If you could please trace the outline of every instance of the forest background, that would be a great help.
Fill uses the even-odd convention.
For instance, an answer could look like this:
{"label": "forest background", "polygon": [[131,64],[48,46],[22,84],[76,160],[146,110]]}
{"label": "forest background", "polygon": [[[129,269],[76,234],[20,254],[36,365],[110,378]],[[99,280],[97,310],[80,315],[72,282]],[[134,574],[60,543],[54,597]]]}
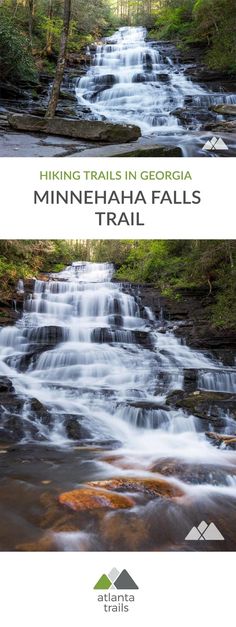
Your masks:
{"label": "forest background", "polygon": [[44,71],[54,76],[58,56],[66,8],[69,21],[69,33],[67,49],[67,58],[74,54],[80,64],[88,46],[100,41],[102,37],[111,35],[121,25],[142,25],[148,29],[148,37],[152,39],[173,40],[179,48],[197,47],[203,53],[205,61],[209,68],[224,70],[228,73],[236,73],[236,0],[89,0],[16,0],[0,0],[0,70],[1,80],[19,83],[24,82],[38,84],[38,73]]}
{"label": "forest background", "polygon": [[0,324],[2,314],[4,317],[4,302],[8,305],[14,297],[19,279],[29,279],[51,272],[57,272],[75,261],[109,262],[114,264],[114,279],[142,285],[152,285],[162,295],[172,299],[181,300],[187,289],[191,294],[195,290],[204,289],[206,307],[210,323],[217,328],[236,328],[236,240],[230,240],[0,240]]}

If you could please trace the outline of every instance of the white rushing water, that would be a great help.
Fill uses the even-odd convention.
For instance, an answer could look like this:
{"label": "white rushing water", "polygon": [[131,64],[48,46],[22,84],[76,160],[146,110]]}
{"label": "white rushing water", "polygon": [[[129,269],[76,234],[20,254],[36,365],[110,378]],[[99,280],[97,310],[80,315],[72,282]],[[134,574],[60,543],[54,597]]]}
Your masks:
{"label": "white rushing water", "polygon": [[[93,439],[118,440],[123,451],[136,458],[145,465],[149,459],[161,457],[177,457],[195,461],[221,463],[231,462],[234,453],[217,449],[211,445],[205,436],[201,419],[189,416],[181,410],[171,410],[164,402],[169,391],[183,388],[184,369],[198,369],[201,388],[227,391],[235,388],[235,373],[224,368],[222,373],[218,364],[199,352],[191,350],[177,339],[170,330],[163,334],[152,312],[142,307],[137,297],[117,283],[112,282],[113,267],[109,264],[100,264],[77,262],[64,271],[53,276],[47,281],[35,281],[34,295],[25,304],[25,311],[21,320],[13,327],[6,327],[0,331],[0,373],[11,377],[17,393],[26,400],[21,418],[25,423],[24,443],[35,437],[59,446],[69,445],[66,423],[69,418],[86,428]],[[37,418],[37,435],[33,436],[29,426],[36,417],[32,416],[30,401],[33,397],[38,399],[51,410],[52,420],[49,426]],[[235,423],[231,417],[220,415],[224,433],[235,433]],[[29,359],[25,366],[24,360],[28,354]]]}
{"label": "white rushing water", "polygon": [[[220,529],[227,535],[221,523],[234,525],[236,489],[236,456],[233,450],[213,445],[204,432],[211,431],[232,435],[236,433],[234,420],[230,413],[216,407],[213,418],[206,416],[204,420],[181,409],[173,409],[166,402],[167,394],[187,386],[186,373],[191,377],[195,371],[195,388],[235,392],[235,369],[226,367],[202,353],[190,349],[178,340],[162,316],[157,321],[151,309],[143,307],[137,290],[112,281],[113,265],[78,262],[43,281],[36,280],[33,296],[25,296],[25,309],[17,325],[0,329],[0,375],[11,379],[17,396],[9,392],[6,404],[2,393],[0,430],[9,423],[19,447],[12,447],[19,452],[14,458],[6,455],[8,484],[4,513],[7,518],[4,546],[15,546],[15,528],[12,522],[12,506],[17,522],[25,505],[20,535],[23,543],[28,536],[33,512],[38,511],[39,483],[52,485],[52,494],[46,493],[46,505],[55,501],[54,489],[71,489],[87,481],[117,477],[149,478],[179,487],[183,496],[179,499],[150,498],[145,507],[138,499],[132,513],[144,521],[145,527],[153,524],[153,530],[148,532],[151,547],[179,546],[192,526],[203,519],[218,521],[220,515]],[[102,541],[95,517],[93,527],[84,520],[73,530],[65,526],[49,533],[56,550],[113,550],[115,545]],[[118,532],[116,550],[128,549]],[[123,523],[129,527],[129,514],[125,509]],[[145,533],[138,546],[142,551],[145,546]],[[22,458],[28,462],[23,466],[18,460]],[[37,533],[42,534],[41,521]],[[105,520],[109,523],[109,511]]]}
{"label": "white rushing water", "polygon": [[97,46],[96,54],[86,75],[79,79],[76,92],[79,104],[89,106],[95,117],[101,119],[105,118],[113,122],[137,124],[144,135],[152,133],[165,134],[183,134],[184,126],[183,119],[174,113],[185,108],[188,112],[193,110],[193,116],[191,130],[200,128],[201,124],[194,116],[203,105],[206,111],[212,103],[236,102],[236,96],[222,93],[209,93],[199,85],[191,81],[184,73],[184,67],[169,56],[162,44],[154,44],[146,41],[146,29],[142,27],[122,27],[101,45]]}

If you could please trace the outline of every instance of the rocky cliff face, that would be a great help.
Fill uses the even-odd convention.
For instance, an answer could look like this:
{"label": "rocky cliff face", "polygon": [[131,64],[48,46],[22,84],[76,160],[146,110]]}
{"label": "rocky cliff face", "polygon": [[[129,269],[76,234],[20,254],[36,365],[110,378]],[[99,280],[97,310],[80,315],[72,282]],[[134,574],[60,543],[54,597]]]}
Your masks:
{"label": "rocky cliff face", "polygon": [[176,298],[163,297],[153,285],[143,285],[138,288],[143,305],[151,308],[154,312],[157,318],[163,319],[163,333],[167,325],[173,329],[177,337],[181,338],[188,346],[209,352],[219,359],[221,359],[225,365],[234,365],[236,353],[236,329],[220,328],[215,328],[210,321],[210,308],[214,301],[214,297],[210,295],[208,287],[184,289],[178,290]]}

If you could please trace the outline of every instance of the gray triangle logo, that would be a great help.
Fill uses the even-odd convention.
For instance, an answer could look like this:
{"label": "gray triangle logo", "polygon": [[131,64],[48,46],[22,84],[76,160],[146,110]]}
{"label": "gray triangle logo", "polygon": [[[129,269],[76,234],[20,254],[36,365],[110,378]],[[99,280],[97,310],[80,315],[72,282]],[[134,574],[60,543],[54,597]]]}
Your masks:
{"label": "gray triangle logo", "polygon": [[225,539],[214,523],[211,523],[206,530],[203,535],[205,540],[218,541],[220,540],[221,541]]}
{"label": "gray triangle logo", "polygon": [[131,590],[138,589],[137,585],[130,575],[126,569],[123,569],[121,573],[114,567],[107,576],[104,572],[97,582],[94,587],[95,590],[107,590],[111,589],[126,590]]}
{"label": "gray triangle logo", "polygon": [[224,151],[228,150],[228,147],[224,141],[221,137],[217,138],[218,137],[212,137],[211,139],[206,142],[202,149],[204,151]]}
{"label": "gray triangle logo", "polygon": [[124,569],[120,574],[118,578],[115,580],[114,584],[117,589],[121,589],[125,590],[132,589],[138,589],[138,587],[132,578],[129,574],[127,570]]}
{"label": "gray triangle logo", "polygon": [[200,539],[201,535],[201,534],[196,527],[193,527],[185,538],[185,540],[196,541]]}
{"label": "gray triangle logo", "polygon": [[221,541],[225,539],[214,523],[207,524],[203,521],[196,527],[194,526],[189,532],[185,538],[186,541]]}

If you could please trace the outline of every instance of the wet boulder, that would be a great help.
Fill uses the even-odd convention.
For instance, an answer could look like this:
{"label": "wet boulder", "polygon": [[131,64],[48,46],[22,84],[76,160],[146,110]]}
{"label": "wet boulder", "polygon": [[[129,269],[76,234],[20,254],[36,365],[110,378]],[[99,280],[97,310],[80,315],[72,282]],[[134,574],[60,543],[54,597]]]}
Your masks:
{"label": "wet boulder", "polygon": [[34,398],[30,401],[30,411],[34,414],[36,418],[40,420],[41,423],[47,426],[50,426],[52,421],[52,416],[50,412],[47,409],[38,399]]}
{"label": "wet boulder", "polygon": [[130,497],[112,492],[110,491],[88,483],[85,488],[77,489],[59,495],[58,499],[60,504],[66,506],[75,511],[90,511],[106,509],[111,510],[127,509],[134,506],[134,502]]}
{"label": "wet boulder", "polygon": [[224,82],[226,78],[226,75],[224,71],[220,70],[214,70],[208,69],[205,65],[203,66],[196,65],[196,66],[187,67],[185,70],[185,75],[189,76],[193,82],[205,82],[213,82],[217,81]]}
{"label": "wet boulder", "polygon": [[106,121],[84,120],[80,120],[65,118],[55,118],[50,119],[21,114],[9,114],[8,119],[10,126],[16,130],[30,132],[39,132],[47,134],[63,136],[91,141],[95,141],[107,143],[127,142],[136,140],[141,136],[141,132],[138,126],[126,124],[115,124]]}
{"label": "wet boulder", "polygon": [[[14,392],[14,388],[12,382],[9,378],[5,376],[1,376],[0,379],[0,394],[10,393]],[[0,403],[1,401],[1,395],[0,397]]]}
{"label": "wet boulder", "polygon": [[16,395],[17,394],[11,394],[7,395],[1,395],[0,400],[0,420],[1,422],[2,417],[6,415],[7,414],[9,415],[18,414],[22,411],[24,400]]}
{"label": "wet boulder", "polygon": [[149,331],[135,330],[133,332],[135,342],[144,348],[149,349],[149,350],[153,348],[153,340],[152,336]]}
{"label": "wet boulder", "polygon": [[109,343],[113,341],[113,335],[111,330],[107,327],[102,328],[98,327],[94,329],[93,330],[91,334],[91,340],[92,342],[101,343]]}
{"label": "wet boulder", "polygon": [[203,128],[203,130],[209,130],[213,132],[236,132],[236,120],[232,120],[228,121],[220,120],[222,121],[207,123]]}
{"label": "wet boulder", "polygon": [[210,105],[209,109],[214,112],[215,112],[220,115],[236,115],[236,104],[215,104],[211,106]]}
{"label": "wet boulder", "polygon": [[27,338],[29,342],[33,342],[41,344],[45,344],[48,346],[55,346],[56,344],[67,340],[69,331],[68,329],[60,326],[55,326],[49,325],[51,326],[42,326],[30,328],[25,329],[23,335]]}
{"label": "wet boulder", "polygon": [[52,420],[52,416],[45,406],[36,398],[28,399],[17,395],[10,381],[6,378],[2,376],[2,388],[0,392],[0,440],[6,442],[19,442],[26,436],[38,440],[44,439],[41,433],[40,424],[50,426]]}
{"label": "wet boulder", "polygon": [[44,435],[42,434],[38,424],[30,415],[26,416],[19,414],[6,413],[5,415],[3,414],[0,418],[0,438],[1,442],[6,443],[18,443],[25,439],[31,439],[35,441],[41,441],[45,439]]}
{"label": "wet boulder", "polygon": [[88,438],[90,434],[89,433],[87,429],[81,424],[83,419],[83,417],[82,416],[74,415],[68,415],[70,416],[65,416],[64,420],[64,424],[66,431],[67,437],[70,439],[78,441],[85,438]]}
{"label": "wet boulder", "polygon": [[116,79],[115,75],[111,74],[104,74],[94,77],[94,83],[97,85],[102,85],[107,87],[111,87],[117,82]]}
{"label": "wet boulder", "polygon": [[108,321],[110,325],[118,327],[123,327],[123,317],[121,315],[113,314],[108,317]]}
{"label": "wet boulder", "polygon": [[145,83],[147,79],[147,75],[144,73],[139,72],[139,73],[133,75],[132,80],[133,83]]}
{"label": "wet boulder", "polygon": [[183,496],[183,491],[173,483],[164,479],[158,479],[135,477],[121,477],[106,480],[89,482],[87,485],[95,488],[99,488],[109,490],[120,493],[129,493],[145,496],[149,498],[163,497],[168,498],[174,498]]}
{"label": "wet boulder", "polygon": [[182,123],[182,124],[187,125],[189,124],[192,118],[192,114],[189,110],[182,108],[176,108],[170,112],[171,115],[179,119]]}
{"label": "wet boulder", "polygon": [[156,75],[157,79],[158,80],[162,82],[166,82],[166,83],[170,81],[170,75],[167,73],[159,73]]}
{"label": "wet boulder", "polygon": [[206,437],[211,440],[214,445],[218,447],[222,447],[231,449],[232,450],[236,450],[236,435],[234,434],[235,435],[218,434],[214,432],[206,432]]}
{"label": "wet boulder", "polygon": [[197,389],[198,383],[198,371],[197,369],[189,368],[185,368],[184,371],[184,388],[185,392],[193,392]]}
{"label": "wet boulder", "polygon": [[153,463],[150,468],[151,472],[157,473],[165,476],[166,477],[175,477],[188,484],[196,485],[201,484],[224,485],[228,485],[228,479],[229,475],[236,476],[236,467],[235,469],[231,467],[222,465],[218,466],[214,464],[190,462],[184,460],[173,458],[168,458],[164,459],[160,459]]}
{"label": "wet boulder", "polygon": [[7,415],[0,418],[0,440],[7,443],[18,442],[23,439],[25,434],[23,422],[18,415],[11,415],[11,416]]}
{"label": "wet boulder", "polygon": [[[153,72],[149,71],[151,72],[146,71],[148,72],[138,72],[138,73],[133,75],[132,79],[132,83],[144,83],[156,81],[157,77],[157,75]],[[155,85],[156,88],[158,88],[158,85]]]}
{"label": "wet boulder", "polygon": [[147,70],[151,71],[153,69],[153,65],[152,58],[151,54],[147,52],[143,56],[143,66],[145,70]]}
{"label": "wet boulder", "polygon": [[170,407],[169,407],[164,404],[163,404],[156,402],[145,400],[143,400],[139,399],[141,400],[130,401],[129,406],[140,409],[143,409],[147,411],[158,410],[163,410],[168,412],[170,411]]}
{"label": "wet boulder", "polygon": [[182,390],[175,390],[170,392],[166,400],[166,404],[174,408],[181,408],[188,413],[209,421],[216,420],[216,423],[227,411],[232,417],[236,418],[236,395],[234,394],[204,390],[199,390],[189,393]]}
{"label": "wet boulder", "polygon": [[29,352],[17,355],[9,356],[5,359],[5,363],[10,366],[21,372],[27,372],[28,368],[36,365],[38,358],[42,352],[44,352],[53,348],[53,346],[47,345],[42,346],[34,345],[29,345]]}

